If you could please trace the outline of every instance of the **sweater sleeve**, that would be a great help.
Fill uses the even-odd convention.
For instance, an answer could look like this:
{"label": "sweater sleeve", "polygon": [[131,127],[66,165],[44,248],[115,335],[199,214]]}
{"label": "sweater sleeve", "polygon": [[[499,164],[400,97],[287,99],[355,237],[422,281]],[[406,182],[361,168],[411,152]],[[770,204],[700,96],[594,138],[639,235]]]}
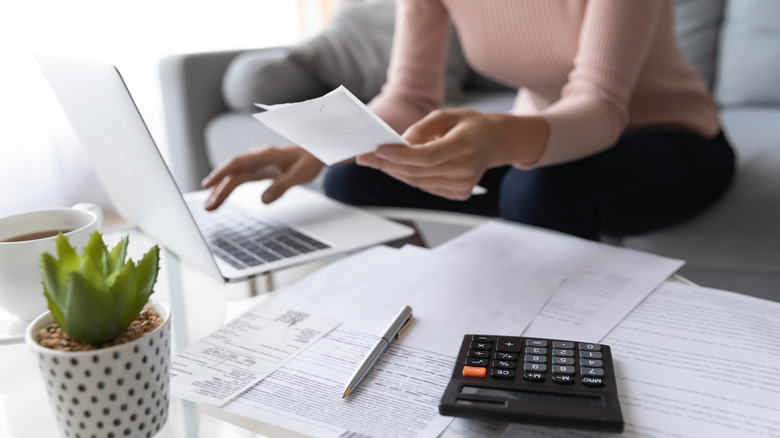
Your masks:
{"label": "sweater sleeve", "polygon": [[549,136],[545,151],[537,161],[529,165],[519,164],[520,169],[560,163],[575,160],[606,150],[614,144],[629,122],[628,107],[633,90],[655,38],[663,8],[663,1],[590,1],[587,6],[581,30],[574,66],[561,93],[561,98],[540,113],[549,124]]}
{"label": "sweater sleeve", "polygon": [[396,18],[393,44],[386,82],[379,95],[369,103],[369,107],[395,130],[400,133],[433,110],[440,107],[444,100],[444,77],[449,36],[449,15],[440,0],[398,0],[396,6]]}

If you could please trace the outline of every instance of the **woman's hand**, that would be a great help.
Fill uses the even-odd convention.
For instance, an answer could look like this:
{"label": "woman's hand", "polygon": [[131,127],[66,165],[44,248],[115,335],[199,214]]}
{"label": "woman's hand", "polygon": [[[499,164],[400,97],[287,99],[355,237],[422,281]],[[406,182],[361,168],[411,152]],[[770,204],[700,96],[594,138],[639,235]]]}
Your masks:
{"label": "woman's hand", "polygon": [[404,132],[404,138],[412,145],[382,145],[373,153],[361,155],[357,159],[358,164],[378,169],[410,185],[429,193],[453,200],[467,200],[471,195],[473,189],[487,169],[517,163],[531,163],[539,157],[546,141],[546,123],[542,118],[513,116],[506,114],[486,114],[463,108],[434,111]]}
{"label": "woman's hand", "polygon": [[260,146],[246,153],[234,156],[212,171],[201,183],[202,187],[206,189],[211,189],[211,193],[205,205],[206,210],[213,210],[220,206],[233,190],[243,182],[273,178],[273,182],[263,194],[261,200],[267,204],[273,202],[294,185],[305,183],[314,179],[323,167],[323,163],[298,146],[291,145],[282,147],[270,146]]}

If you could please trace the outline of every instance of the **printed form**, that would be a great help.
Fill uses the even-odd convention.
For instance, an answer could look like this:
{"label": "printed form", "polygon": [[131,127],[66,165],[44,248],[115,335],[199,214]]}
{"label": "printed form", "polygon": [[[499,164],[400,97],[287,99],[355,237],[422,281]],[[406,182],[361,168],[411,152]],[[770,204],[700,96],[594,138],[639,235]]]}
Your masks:
{"label": "printed form", "polygon": [[[297,283],[274,292],[271,301],[276,304],[344,321],[342,325],[222,408],[227,412],[313,436],[429,437],[439,435],[453,419],[438,415],[438,401],[449,379],[462,336],[466,331],[486,331],[517,332],[527,325],[561,283],[561,276],[543,273],[536,274],[527,269],[482,257],[464,259],[411,246],[400,249],[376,247],[332,263]],[[353,394],[343,400],[339,395],[362,358],[403,303],[414,308],[414,320],[399,341],[392,344]],[[510,283],[524,293],[505,293]],[[470,312],[484,318],[464,318]],[[445,333],[440,327],[450,327]],[[499,299],[504,305],[495,305]]]}
{"label": "printed form", "polygon": [[220,407],[274,371],[335,328],[339,323],[328,319],[280,307],[268,302],[263,302],[172,358],[170,373],[172,395],[203,404]]}
{"label": "printed form", "polygon": [[[720,290],[667,282],[650,296],[601,342],[611,346],[615,365],[620,402],[626,425],[623,435],[662,437],[780,437],[780,338],[780,303]],[[603,434],[510,425],[503,437],[603,437]]]}
{"label": "printed form", "polygon": [[343,399],[338,396],[363,357],[377,337],[360,333],[336,329],[292,361],[247,391],[224,408],[228,412],[248,417],[270,424],[284,427],[307,435],[321,437],[436,437],[452,420],[438,414],[438,401],[449,379],[454,358],[393,343],[375,365],[371,372],[349,397]]}

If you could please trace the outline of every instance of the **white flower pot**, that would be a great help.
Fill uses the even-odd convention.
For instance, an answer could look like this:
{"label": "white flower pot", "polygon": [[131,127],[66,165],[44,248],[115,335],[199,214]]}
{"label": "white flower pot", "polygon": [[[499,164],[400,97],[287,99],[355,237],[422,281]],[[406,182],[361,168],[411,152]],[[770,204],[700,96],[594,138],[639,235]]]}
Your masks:
{"label": "white flower pot", "polygon": [[140,338],[125,344],[97,350],[78,352],[62,352],[40,346],[36,340],[38,331],[54,321],[50,311],[35,319],[28,327],[25,334],[26,341],[37,357],[43,380],[60,430],[63,436],[71,438],[90,438],[153,437],[167,421],[169,400],[170,328],[170,309],[158,301],[150,299],[149,303],[163,319],[163,323],[153,331]]}

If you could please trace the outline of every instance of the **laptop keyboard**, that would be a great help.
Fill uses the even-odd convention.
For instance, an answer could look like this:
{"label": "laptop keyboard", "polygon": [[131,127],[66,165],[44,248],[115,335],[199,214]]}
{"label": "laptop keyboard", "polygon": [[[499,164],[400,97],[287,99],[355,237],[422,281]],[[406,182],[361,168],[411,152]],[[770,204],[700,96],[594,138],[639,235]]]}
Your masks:
{"label": "laptop keyboard", "polygon": [[297,256],[318,250],[330,248],[330,245],[281,224],[273,224],[253,218],[238,206],[224,205],[214,212],[205,212],[200,204],[196,207],[191,205],[190,209],[213,254],[239,269],[258,266],[273,261]]}

